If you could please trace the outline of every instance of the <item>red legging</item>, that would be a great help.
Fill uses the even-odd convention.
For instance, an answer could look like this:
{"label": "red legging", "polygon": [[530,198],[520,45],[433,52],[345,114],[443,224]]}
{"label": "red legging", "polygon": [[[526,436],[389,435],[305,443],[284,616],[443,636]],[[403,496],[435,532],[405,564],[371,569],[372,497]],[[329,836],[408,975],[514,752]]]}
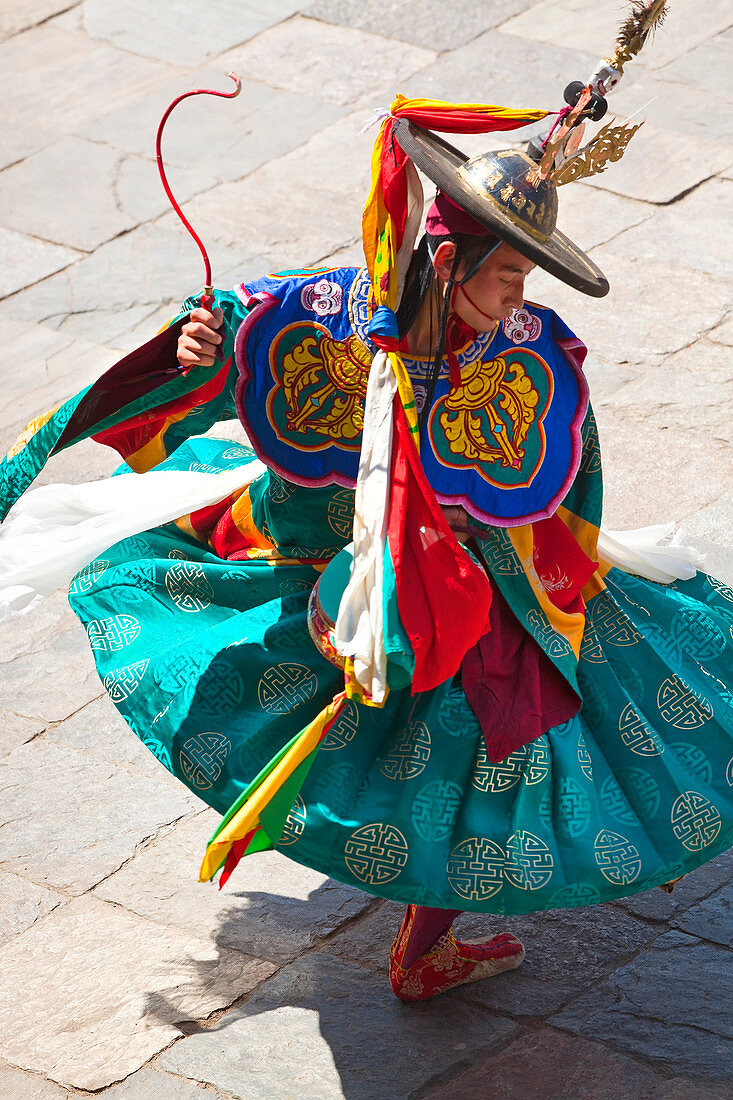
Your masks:
{"label": "red legging", "polygon": [[450,926],[454,920],[462,911],[460,910],[431,908],[422,906],[416,906],[414,920],[409,940],[402,963],[404,969],[409,969],[421,955],[427,952]]}

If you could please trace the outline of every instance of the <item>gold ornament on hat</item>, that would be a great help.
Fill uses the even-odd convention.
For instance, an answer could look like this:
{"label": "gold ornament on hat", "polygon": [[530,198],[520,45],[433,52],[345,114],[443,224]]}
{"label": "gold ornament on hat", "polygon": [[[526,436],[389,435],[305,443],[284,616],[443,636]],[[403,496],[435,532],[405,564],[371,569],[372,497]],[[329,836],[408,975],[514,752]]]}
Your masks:
{"label": "gold ornament on hat", "polygon": [[590,142],[580,148],[585,123],[581,119],[590,103],[593,90],[605,95],[617,85],[626,63],[636,56],[666,15],[666,0],[636,0],[628,17],[620,27],[614,54],[601,62],[554,138],[547,141],[539,167],[540,175],[558,186],[595,175],[622,158],[631,139],[644,122],[633,124],[614,120],[605,124]]}
{"label": "gold ornament on hat", "polygon": [[594,139],[581,149],[576,155],[566,158],[560,167],[551,172],[550,178],[557,186],[589,177],[606,170],[609,164],[618,162],[622,157],[631,138],[643,125],[643,121],[633,126],[627,121],[616,125],[610,122],[603,126]]}

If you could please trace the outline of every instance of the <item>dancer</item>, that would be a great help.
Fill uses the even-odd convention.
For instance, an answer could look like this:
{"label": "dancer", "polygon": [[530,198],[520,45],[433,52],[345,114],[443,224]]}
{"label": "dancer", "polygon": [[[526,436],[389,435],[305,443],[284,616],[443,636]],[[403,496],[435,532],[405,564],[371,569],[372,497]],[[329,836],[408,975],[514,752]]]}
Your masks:
{"label": "dancer", "polygon": [[[648,549],[599,534],[602,502],[600,452],[582,369],[584,346],[550,309],[525,299],[524,281],[536,264],[587,294],[603,295],[608,283],[590,259],[556,229],[557,189],[575,122],[595,106],[586,87],[538,160],[511,148],[468,160],[429,129],[512,128],[545,114],[397,100],[378,137],[374,186],[364,221],[367,267],[286,272],[213,294],[208,309],[191,297],[165,331],[51,416],[31,424],[3,465],[5,497],[17,499],[50,452],[90,434],[119,451],[131,471],[113,479],[92,509],[96,488],[72,490],[43,524],[57,550],[56,570],[78,565],[69,597],[88,634],[101,679],[128,724],[164,765],[225,817],[206,854],[205,875],[230,874],[243,854],[273,846],[296,861],[408,907],[390,955],[391,988],[405,1001],[419,1000],[520,964],[524,948],[508,931],[474,944],[457,943],[449,927],[461,909],[505,915],[600,902],[669,882],[722,851],[731,843],[731,668],[733,592],[693,568],[681,549]],[[5,571],[6,601],[18,604],[56,576],[25,560]],[[39,489],[15,505],[3,545],[6,563],[23,540],[48,491]],[[422,206],[415,164],[439,187],[419,245],[412,248]],[[119,531],[120,514],[129,498],[138,503]],[[234,416],[248,438],[231,439]]]}

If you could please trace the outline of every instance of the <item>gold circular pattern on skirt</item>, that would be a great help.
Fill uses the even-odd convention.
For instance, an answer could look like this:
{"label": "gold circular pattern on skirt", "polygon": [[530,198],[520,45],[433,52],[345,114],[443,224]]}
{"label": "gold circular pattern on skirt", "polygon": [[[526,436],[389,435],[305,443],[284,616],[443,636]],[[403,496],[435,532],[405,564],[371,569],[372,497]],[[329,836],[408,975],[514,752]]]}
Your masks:
{"label": "gold circular pattern on skirt", "polygon": [[585,625],[580,650],[580,657],[590,663],[599,664],[606,663],[606,658],[600,643],[600,640],[591,622],[587,619]]}
{"label": "gold circular pattern on skirt", "polygon": [[411,721],[381,761],[379,767],[383,775],[390,779],[401,781],[413,779],[422,773],[429,760],[431,748],[431,737],[427,725],[421,721]]}
{"label": "gold circular pattern on skirt", "polygon": [[579,765],[583,774],[591,783],[593,779],[592,763],[592,759],[587,749],[583,733],[581,732],[579,735],[577,752]]}
{"label": "gold circular pattern on skirt", "polygon": [[533,786],[543,781],[549,774],[552,762],[552,756],[546,735],[542,735],[529,745],[529,757],[523,771],[524,783],[528,786]]}
{"label": "gold circular pattern on skirt", "polygon": [[71,582],[69,588],[69,594],[84,594],[90,591],[109,566],[111,562],[101,559],[95,559],[76,573]]}
{"label": "gold circular pattern on skirt", "polygon": [[616,603],[607,592],[602,592],[589,602],[588,611],[590,619],[601,642],[607,643],[619,647],[628,647],[637,644],[641,639],[641,635],[627,615],[622,612]]}
{"label": "gold circular pattern on skirt", "polygon": [[363,882],[382,885],[391,881],[399,875],[408,861],[408,846],[404,835],[393,825],[382,823],[375,823],[357,828],[351,835],[344,848],[344,856],[346,864],[354,875]]}
{"label": "gold circular pattern on skirt", "polygon": [[717,838],[721,828],[721,816],[714,804],[698,792],[688,791],[678,797],[672,807],[670,818],[674,834],[687,849],[694,852],[699,852]]}
{"label": "gold circular pattern on skirt", "polygon": [[681,678],[673,674],[662,682],[657,692],[657,705],[663,719],[677,729],[697,729],[710,720],[713,714],[712,706],[697,692],[692,690]]}
{"label": "gold circular pattern on skirt", "polygon": [[327,507],[327,519],[329,526],[339,538],[350,538],[352,534],[354,515],[354,490],[343,489],[334,493]]}
{"label": "gold circular pattern on skirt", "polygon": [[171,599],[179,610],[189,613],[196,613],[202,611],[210,605],[214,596],[214,591],[205,574],[203,567],[198,563],[186,561],[181,561],[170,566],[165,575],[165,587]]}
{"label": "gold circular pattern on skirt", "polygon": [[494,763],[489,761],[484,738],[482,733],[478,743],[473,773],[470,780],[473,787],[480,791],[496,793],[508,790],[517,784],[522,777],[523,769],[528,753],[528,749],[526,745],[512,753],[500,762]]}
{"label": "gold circular pattern on skirt", "polygon": [[597,835],[594,846],[596,862],[604,877],[615,886],[625,886],[635,881],[640,874],[642,865],[639,851],[631,841],[622,835],[607,829],[602,829]]}
{"label": "gold circular pattern on skirt", "polygon": [[552,877],[554,863],[552,854],[543,840],[530,832],[519,829],[507,839],[505,874],[509,882],[518,889],[531,891],[545,887]]}
{"label": "gold circular pattern on skirt", "polygon": [[91,649],[106,652],[115,652],[132,643],[139,635],[141,628],[140,622],[135,616],[124,614],[117,614],[100,619],[93,619],[88,622],[86,628]]}
{"label": "gold circular pattern on skirt", "polygon": [[143,679],[149,665],[149,659],[145,659],[116,669],[104,675],[103,684],[113,702],[120,703],[135,692]]}
{"label": "gold circular pattern on skirt", "polygon": [[186,781],[195,790],[205,790],[211,788],[221,774],[224,763],[231,749],[231,742],[223,734],[216,732],[205,732],[189,737],[184,743],[179,753],[179,762]]}
{"label": "gold circular pattern on skirt", "polygon": [[447,877],[454,892],[464,899],[474,901],[484,901],[498,893],[504,885],[503,875],[505,863],[505,854],[499,845],[485,837],[469,837],[461,842],[452,850],[446,866]]}
{"label": "gold circular pattern on skirt", "polygon": [[306,666],[289,661],[269,667],[263,674],[259,682],[257,691],[259,704],[268,714],[283,715],[291,712],[303,703],[311,700],[317,691],[318,683],[315,673]]}
{"label": "gold circular pattern on skirt", "polygon": [[331,726],[320,745],[321,750],[332,751],[344,748],[352,741],[357,731],[359,723],[359,708],[354,700],[350,699],[346,703],[338,716]]}
{"label": "gold circular pattern on skirt", "polygon": [[624,708],[619,718],[619,730],[623,744],[634,753],[641,756],[652,756],[661,755],[664,751],[664,745],[660,737],[650,724],[639,714],[633,704],[629,703]]}

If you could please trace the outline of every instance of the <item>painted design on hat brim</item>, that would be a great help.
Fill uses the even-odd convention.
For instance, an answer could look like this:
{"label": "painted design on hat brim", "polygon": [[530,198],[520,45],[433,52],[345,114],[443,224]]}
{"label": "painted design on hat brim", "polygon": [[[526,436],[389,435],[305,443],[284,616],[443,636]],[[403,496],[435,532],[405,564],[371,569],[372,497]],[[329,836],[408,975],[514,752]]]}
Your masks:
{"label": "painted design on hat brim", "polygon": [[503,208],[488,195],[479,193],[457,170],[468,160],[467,156],[434,133],[405,120],[397,120],[394,129],[394,135],[400,146],[415,164],[423,172],[450,198],[493,233],[551,274],[576,289],[591,296],[602,297],[608,293],[609,284],[602,272],[584,252],[556,228],[547,240],[542,241],[533,237]]}

